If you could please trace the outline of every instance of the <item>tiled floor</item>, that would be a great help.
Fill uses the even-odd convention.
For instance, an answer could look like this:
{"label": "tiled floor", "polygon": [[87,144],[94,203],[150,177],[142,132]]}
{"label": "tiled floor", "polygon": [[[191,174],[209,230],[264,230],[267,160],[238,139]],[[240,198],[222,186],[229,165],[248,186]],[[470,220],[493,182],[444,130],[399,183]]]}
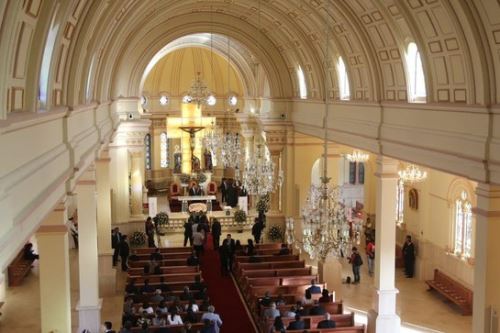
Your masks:
{"label": "tiled floor", "polygon": [[[397,310],[403,322],[418,326],[406,327],[405,332],[431,332],[462,333],[471,332],[472,316],[461,316],[459,311],[444,301],[439,295],[426,291],[425,282],[414,279],[406,279],[398,270],[396,278],[396,285],[400,292],[398,296]],[[21,287],[8,288],[4,307],[2,309],[3,314],[0,318],[0,333],[27,333],[40,332],[40,314],[38,272],[36,266]],[[336,292],[337,299],[343,299],[346,306],[360,312],[357,317],[361,321],[365,320],[363,313],[369,310],[372,303],[372,296],[374,291],[373,278],[368,277],[365,264],[362,268],[362,282],[358,285],[343,285]],[[120,322],[121,311],[123,302],[122,291],[124,287],[126,275],[117,271],[117,292],[112,296],[103,298],[102,320],[109,320],[116,324]],[[78,297],[78,258],[76,250],[71,250],[70,258],[71,262],[71,292],[73,332],[77,331],[78,313],[74,310]],[[181,244],[181,235],[168,236],[162,240],[164,246],[177,246]],[[246,233],[233,234],[233,238],[240,239],[244,245],[250,235]],[[343,276],[350,274],[350,266],[343,262]],[[424,327],[432,330],[420,328]]]}

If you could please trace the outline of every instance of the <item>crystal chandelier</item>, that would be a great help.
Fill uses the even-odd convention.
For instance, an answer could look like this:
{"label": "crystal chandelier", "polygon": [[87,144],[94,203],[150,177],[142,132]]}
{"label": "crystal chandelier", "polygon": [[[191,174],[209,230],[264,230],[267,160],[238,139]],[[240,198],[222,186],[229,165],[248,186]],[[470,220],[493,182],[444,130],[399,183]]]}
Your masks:
{"label": "crystal chandelier", "polygon": [[221,141],[222,141],[220,146],[222,163],[224,167],[228,167],[233,168],[239,170],[240,161],[242,153],[241,146],[241,141],[238,133],[234,133],[228,132],[223,135]]}
{"label": "crystal chandelier", "polygon": [[351,162],[358,162],[362,163],[366,162],[369,158],[369,154],[365,153],[362,152],[358,150],[354,150],[351,154],[346,154],[346,159]]}
{"label": "crystal chandelier", "polygon": [[277,187],[281,186],[283,179],[283,175],[281,169],[277,178],[275,176],[275,164],[269,159],[262,155],[262,144],[257,144],[257,154],[256,158],[248,159],[245,165],[243,177],[243,184],[250,195],[256,195],[263,196],[270,192],[274,192]]}
{"label": "crystal chandelier", "polygon": [[417,166],[413,164],[410,164],[403,170],[398,171],[398,174],[401,180],[405,183],[415,183],[424,181],[427,177],[427,172],[422,170]]}
{"label": "crystal chandelier", "polygon": [[204,137],[202,139],[202,143],[203,147],[209,151],[212,155],[212,156],[216,156],[217,151],[221,148],[222,139],[222,135],[220,131],[215,126],[213,120],[210,128],[206,129]]}
{"label": "crystal chandelier", "polygon": [[198,72],[196,78],[187,94],[184,96],[183,101],[185,103],[196,103],[199,108],[202,105],[206,105],[211,106],[215,105],[216,101],[215,97],[208,89],[205,83],[201,79],[200,71]]}

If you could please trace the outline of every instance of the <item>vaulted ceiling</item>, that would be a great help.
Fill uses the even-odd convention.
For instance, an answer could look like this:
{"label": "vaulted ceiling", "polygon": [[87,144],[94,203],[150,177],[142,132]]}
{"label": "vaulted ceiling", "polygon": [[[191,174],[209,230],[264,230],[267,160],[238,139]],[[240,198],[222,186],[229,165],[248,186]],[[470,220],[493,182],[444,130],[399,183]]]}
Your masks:
{"label": "vaulted ceiling", "polygon": [[326,85],[330,99],[338,98],[335,63],[338,56],[345,58],[350,79],[352,101],[407,101],[404,55],[405,48],[409,41],[416,42],[421,52],[426,79],[429,102],[450,102],[488,105],[497,103],[500,95],[500,7],[496,0],[449,1],[443,0],[171,0],[89,0],[58,1],[28,0],[24,1],[8,0],[0,3],[0,56],[5,60],[0,63],[0,99],[3,119],[9,111],[33,111],[40,107],[39,92],[47,90],[46,108],[62,105],[79,105],[91,100],[104,101],[122,97],[138,96],[144,71],[152,58],[168,44],[188,35],[211,32],[231,38],[236,45],[242,45],[240,58],[248,69],[260,65],[267,75],[271,98],[294,98],[299,94],[295,71],[298,65],[305,70],[309,99],[323,99]]}

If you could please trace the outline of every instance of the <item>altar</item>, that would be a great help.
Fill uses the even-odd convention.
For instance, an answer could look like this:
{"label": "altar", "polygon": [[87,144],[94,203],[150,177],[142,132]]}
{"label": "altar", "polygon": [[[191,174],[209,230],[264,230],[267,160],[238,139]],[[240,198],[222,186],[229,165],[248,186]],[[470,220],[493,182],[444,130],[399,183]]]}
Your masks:
{"label": "altar", "polygon": [[181,201],[181,212],[183,213],[187,213],[188,211],[189,202],[202,202],[206,203],[207,207],[207,212],[211,212],[212,210],[212,201],[217,199],[215,195],[209,195],[207,196],[182,196],[172,197],[172,199],[177,199],[175,200]]}
{"label": "altar", "polygon": [[[241,223],[234,221],[234,215],[235,209],[232,209],[227,212],[222,210],[220,211],[215,211],[207,212],[207,216],[209,220],[210,226],[212,222],[215,218],[221,223],[222,230],[225,232],[233,231],[246,230],[251,230],[255,219],[257,216],[257,212],[253,210],[248,212],[246,221]],[[169,223],[166,227],[166,232],[183,232],[184,228],[183,227],[189,216],[189,213],[181,212],[172,212],[168,214],[169,216]]]}

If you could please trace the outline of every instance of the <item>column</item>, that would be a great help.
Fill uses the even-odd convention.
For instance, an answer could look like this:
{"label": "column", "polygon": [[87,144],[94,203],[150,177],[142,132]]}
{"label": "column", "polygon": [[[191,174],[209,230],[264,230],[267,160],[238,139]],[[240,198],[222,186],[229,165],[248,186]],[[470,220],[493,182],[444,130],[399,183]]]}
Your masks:
{"label": "column", "polygon": [[97,241],[99,260],[99,289],[101,295],[114,295],[116,288],[116,271],[112,266],[112,259],[113,251],[111,247],[111,192],[109,172],[110,158],[106,155],[96,161],[96,178],[97,200]]}
{"label": "column", "polygon": [[40,298],[41,320],[41,332],[71,332],[71,312],[70,289],[69,255],[68,240],[68,229],[66,225],[66,208],[63,202],[47,216],[38,230],[36,235],[38,246],[38,252],[40,256],[39,263]]}
{"label": "column", "polygon": [[500,251],[500,243],[497,236],[500,235],[500,186],[496,186],[479,182],[476,190],[477,198],[475,238],[475,256],[473,300],[473,326],[472,331],[479,333],[488,333],[494,331],[492,329],[499,326],[498,315],[500,308],[500,286],[497,279],[500,275],[500,266],[498,263],[498,258]]}
{"label": "column", "polygon": [[372,308],[368,313],[368,332],[372,332],[383,333],[387,332],[396,333],[400,332],[401,321],[399,317],[396,313],[396,298],[398,291],[395,287],[395,246],[396,242],[395,223],[396,200],[397,198],[398,164],[396,160],[390,159],[379,155],[376,162],[377,166],[375,175],[377,184],[376,197],[376,241],[377,253],[375,263],[375,293]]}
{"label": "column", "polygon": [[133,151],[130,153],[131,157],[131,212],[132,217],[139,218],[143,219],[143,208],[142,203],[143,193],[143,171],[144,157],[142,151]]}
{"label": "column", "polygon": [[93,332],[99,332],[101,320],[101,312],[102,301],[99,297],[98,266],[97,229],[96,198],[96,191],[95,170],[88,170],[78,181],[76,186],[78,210],[79,232],[79,270],[80,298],[76,308],[79,312],[79,332],[87,329]]}

